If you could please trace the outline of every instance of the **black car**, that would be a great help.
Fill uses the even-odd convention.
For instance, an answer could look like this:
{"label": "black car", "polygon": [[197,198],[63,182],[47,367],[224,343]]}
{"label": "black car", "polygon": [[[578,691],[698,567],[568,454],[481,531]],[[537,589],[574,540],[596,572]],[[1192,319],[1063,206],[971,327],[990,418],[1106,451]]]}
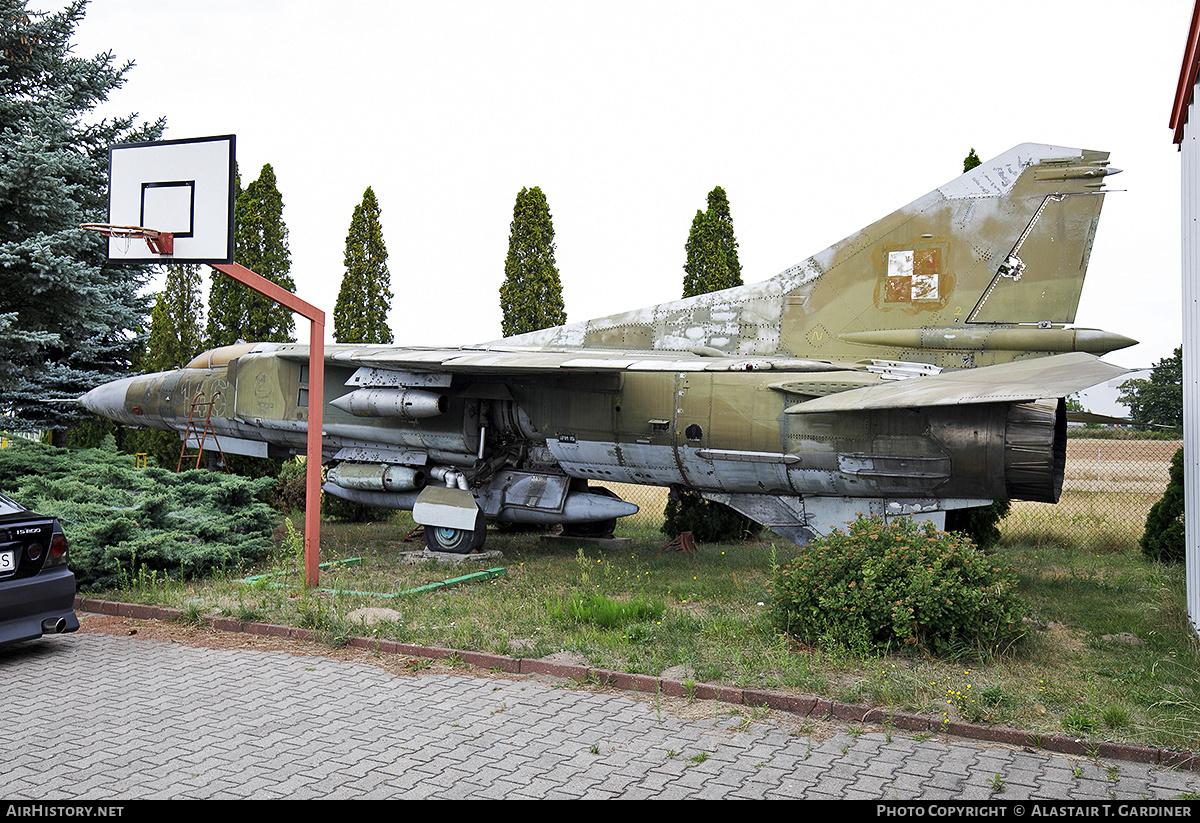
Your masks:
{"label": "black car", "polygon": [[59,524],[55,519],[30,512],[9,498],[0,494],[0,645],[38,638],[45,633],[72,632],[80,627],[74,611],[75,579],[67,564],[68,556],[67,542]]}

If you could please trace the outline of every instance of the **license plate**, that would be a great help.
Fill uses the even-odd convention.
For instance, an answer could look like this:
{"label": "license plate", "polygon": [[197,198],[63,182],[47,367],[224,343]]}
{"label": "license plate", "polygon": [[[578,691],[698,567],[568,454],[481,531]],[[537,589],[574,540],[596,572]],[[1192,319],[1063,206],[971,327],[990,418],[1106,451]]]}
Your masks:
{"label": "license plate", "polygon": [[13,550],[0,552],[0,575],[15,572],[17,564],[17,552]]}

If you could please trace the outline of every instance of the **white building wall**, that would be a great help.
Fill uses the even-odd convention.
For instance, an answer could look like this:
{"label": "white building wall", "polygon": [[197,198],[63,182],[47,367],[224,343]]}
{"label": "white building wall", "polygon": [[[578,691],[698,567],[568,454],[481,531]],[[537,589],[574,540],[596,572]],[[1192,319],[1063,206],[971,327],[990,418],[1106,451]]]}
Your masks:
{"label": "white building wall", "polygon": [[1188,613],[1195,630],[1200,631],[1200,115],[1194,102],[1189,107],[1187,122],[1180,145],[1182,160],[1181,187],[1182,245],[1183,377],[1184,401],[1186,575]]}

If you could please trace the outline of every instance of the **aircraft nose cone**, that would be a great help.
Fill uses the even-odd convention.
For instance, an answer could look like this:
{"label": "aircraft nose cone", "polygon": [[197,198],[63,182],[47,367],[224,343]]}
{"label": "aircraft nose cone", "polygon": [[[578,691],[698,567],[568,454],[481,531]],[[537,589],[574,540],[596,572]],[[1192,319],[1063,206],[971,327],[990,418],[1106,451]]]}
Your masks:
{"label": "aircraft nose cone", "polygon": [[83,406],[95,414],[128,425],[137,425],[138,421],[134,415],[126,409],[126,396],[128,388],[135,378],[129,377],[104,384],[88,392],[78,399]]}

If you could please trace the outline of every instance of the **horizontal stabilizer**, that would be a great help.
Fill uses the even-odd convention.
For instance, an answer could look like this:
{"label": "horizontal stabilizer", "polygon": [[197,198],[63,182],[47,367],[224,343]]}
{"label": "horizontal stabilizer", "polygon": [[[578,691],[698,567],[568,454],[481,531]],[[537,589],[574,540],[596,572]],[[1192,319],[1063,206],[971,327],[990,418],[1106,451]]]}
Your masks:
{"label": "horizontal stabilizer", "polygon": [[1067,412],[1067,419],[1068,423],[1092,424],[1107,425],[1144,425],[1130,419],[1124,418],[1120,418],[1088,412]]}
{"label": "horizontal stabilizer", "polygon": [[1104,362],[1092,355],[1084,353],[1070,353],[966,370],[954,371],[842,392],[799,403],[788,408],[787,413],[831,412],[969,404],[1026,402],[1050,397],[1063,397],[1125,374],[1127,370]]}
{"label": "horizontal stabilizer", "polygon": [[1163,424],[1140,421],[1127,418],[1120,418],[1089,412],[1067,412],[1067,419],[1069,423],[1109,425],[1137,426],[1149,428],[1171,429],[1177,427],[1167,424]]}

